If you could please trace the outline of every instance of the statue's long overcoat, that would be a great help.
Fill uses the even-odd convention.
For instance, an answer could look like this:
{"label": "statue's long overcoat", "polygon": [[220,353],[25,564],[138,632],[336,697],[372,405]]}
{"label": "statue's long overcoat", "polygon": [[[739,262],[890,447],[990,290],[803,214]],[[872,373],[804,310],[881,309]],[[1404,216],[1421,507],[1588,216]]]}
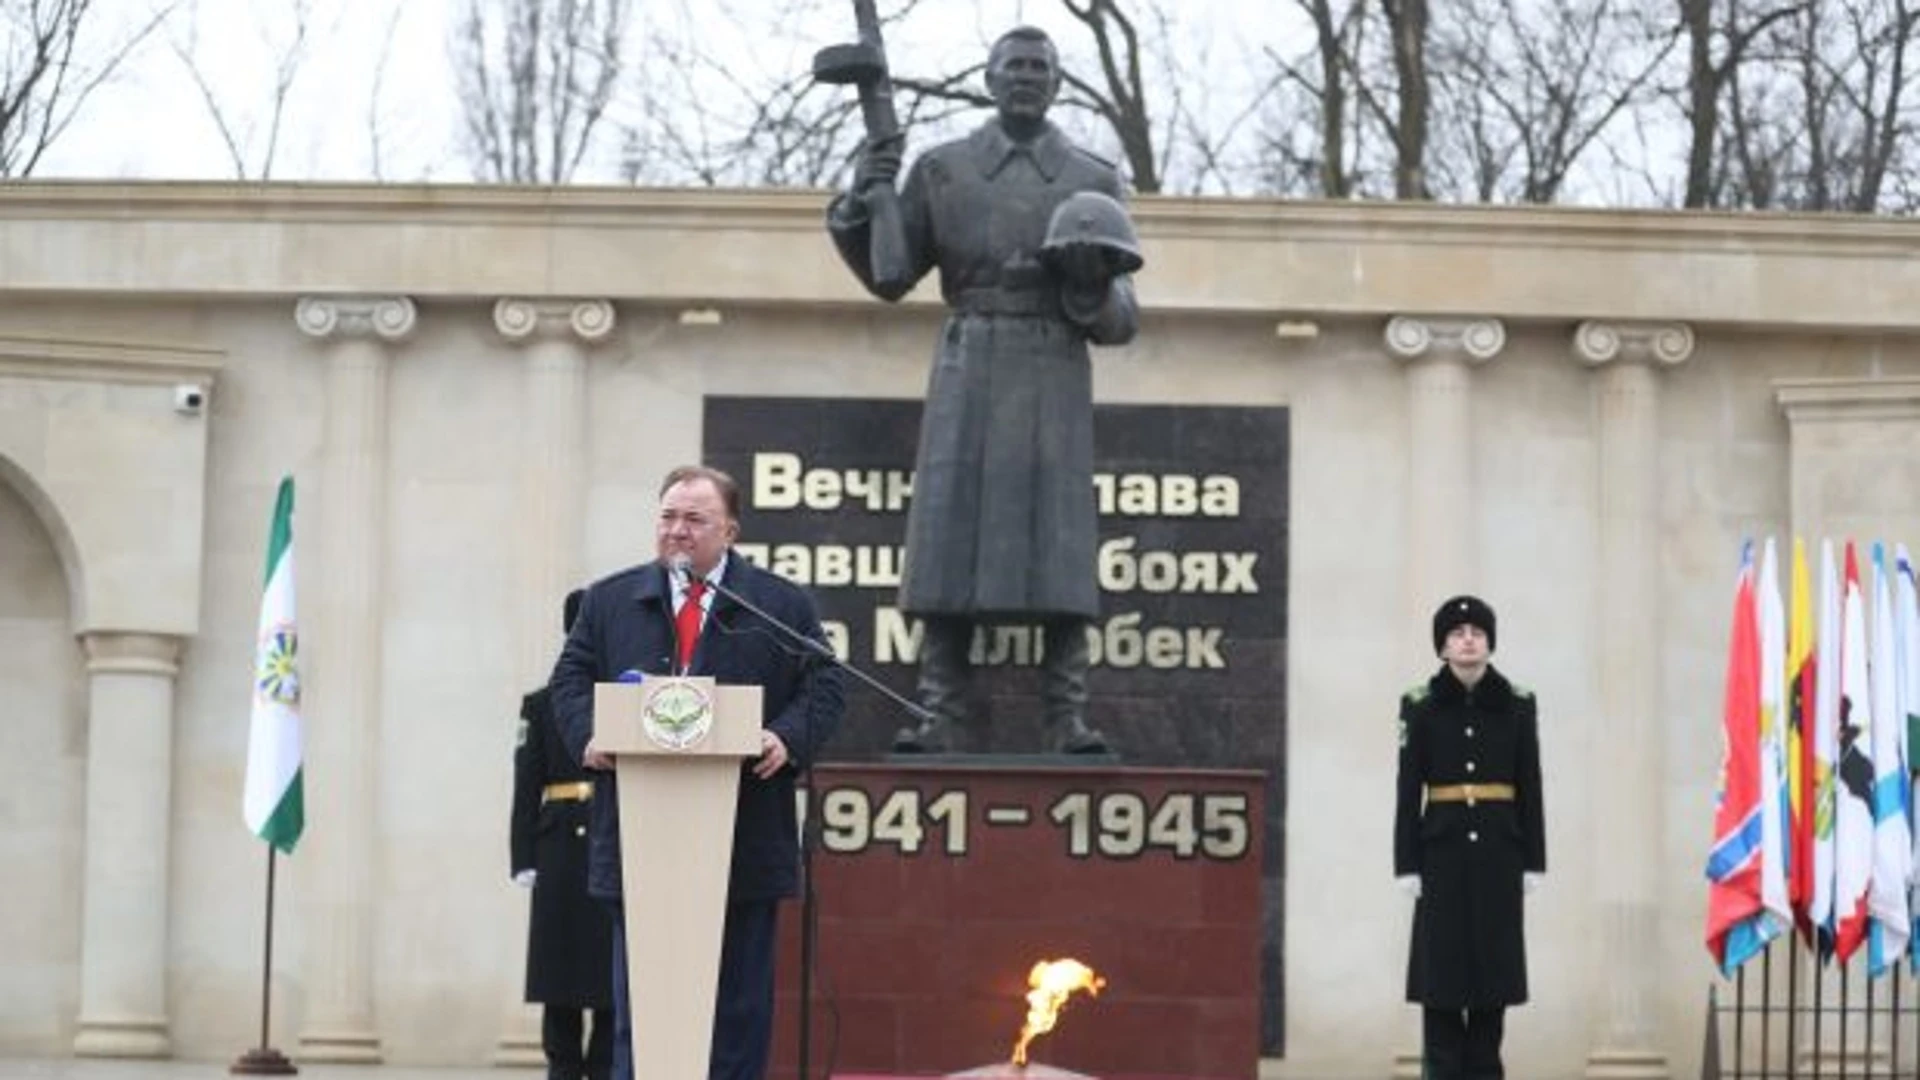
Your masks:
{"label": "statue's long overcoat", "polygon": [[1121,199],[1122,184],[1113,166],[1076,148],[1050,124],[1030,145],[1015,144],[995,119],[965,138],[933,147],[912,164],[899,195],[911,279],[899,289],[876,288],[869,260],[870,220],[862,199],[843,195],[829,208],[829,231],[854,274],[881,299],[894,300],[935,267],[951,313],[939,332],[925,404],[907,530],[901,608],[912,614],[998,619],[1095,616],[1098,612],[1091,389],[1088,343],[1119,344],[1131,339],[1138,325],[1130,278],[1116,276],[1101,307],[1077,319],[1062,307],[1059,281],[1041,262],[1040,251],[1054,207],[1077,191],[1093,190]]}

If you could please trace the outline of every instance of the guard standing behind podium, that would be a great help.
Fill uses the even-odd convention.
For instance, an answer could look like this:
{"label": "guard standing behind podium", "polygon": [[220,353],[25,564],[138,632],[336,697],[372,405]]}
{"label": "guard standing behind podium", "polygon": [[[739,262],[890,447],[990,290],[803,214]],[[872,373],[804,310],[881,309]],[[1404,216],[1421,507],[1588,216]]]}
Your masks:
{"label": "guard standing behind podium", "polygon": [[1488,663],[1497,638],[1493,609],[1473,596],[1457,596],[1443,603],[1433,617],[1433,646],[1446,664],[1401,698],[1394,862],[1397,883],[1416,900],[1407,981],[1407,1001],[1423,1005],[1423,1036],[1426,1080],[1499,1080],[1505,1076],[1500,1056],[1505,1009],[1528,998],[1523,921],[1523,892],[1531,892],[1546,867],[1536,702],[1530,692],[1514,686]]}
{"label": "guard standing behind podium", "polygon": [[[553,719],[548,689],[544,686],[524,696],[515,759],[515,785],[510,828],[511,870],[516,883],[532,888],[525,981],[525,1001],[543,1004],[542,1041],[550,1080],[608,1080],[612,1059],[612,921],[605,907],[587,895],[589,801],[594,791],[588,775],[567,752]],[[575,589],[564,599],[563,628],[572,629],[584,591]],[[583,1043],[585,1012],[592,1011],[591,1037]]]}
{"label": "guard standing behind podium", "polygon": [[[748,562],[730,548],[739,530],[740,493],[735,480],[719,470],[686,465],[669,473],[662,487],[655,529],[657,559],[592,583],[550,681],[556,717],[569,751],[596,773],[588,890],[616,910],[614,941],[615,1080],[633,1080],[633,1056],[646,1057],[646,1047],[632,1047],[624,936],[618,807],[611,759],[591,748],[593,686],[633,670],[649,675],[678,671],[762,689],[761,757],[743,762],[740,775],[709,1071],[710,1080],[762,1080],[771,1044],[778,902],[797,893],[799,850],[794,778],[810,765],[838,725],[844,706],[838,670],[797,647],[749,608],[708,585],[714,581],[787,626],[824,645],[824,634],[810,598],[799,587]],[[684,556],[688,572],[671,569]]]}

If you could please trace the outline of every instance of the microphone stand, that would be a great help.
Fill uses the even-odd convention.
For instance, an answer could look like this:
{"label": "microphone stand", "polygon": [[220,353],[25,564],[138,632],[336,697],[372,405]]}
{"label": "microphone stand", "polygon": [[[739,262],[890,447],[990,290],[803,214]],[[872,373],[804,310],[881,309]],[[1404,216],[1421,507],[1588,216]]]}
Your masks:
{"label": "microphone stand", "polygon": [[[812,860],[819,811],[818,794],[813,787],[809,754],[807,771],[808,813],[801,831],[802,910],[801,914],[799,1027],[797,1047],[797,1080],[809,1080],[812,1000],[812,971],[817,940],[817,915]],[[837,655],[824,642],[806,635],[773,616],[736,591],[716,580],[708,579],[706,585],[723,597],[729,599],[777,630],[800,648],[804,657],[826,660],[838,669],[847,672],[906,711],[922,724],[932,722],[933,715]]]}
{"label": "microphone stand", "polygon": [[708,579],[706,585],[722,596],[731,600],[779,631],[811,656],[828,661],[837,668],[852,675],[866,686],[882,695],[924,724],[935,720],[931,712],[901,695],[847,661],[843,660],[825,643],[802,633],[766,612],[736,591],[716,580]]}
{"label": "microphone stand", "polygon": [[797,1080],[811,1080],[810,1059],[814,955],[817,938],[817,915],[813,860],[818,812],[818,794],[814,788],[809,766],[806,785],[808,812],[801,828],[801,862],[802,896],[800,955],[800,998],[798,1010],[797,1064]]}

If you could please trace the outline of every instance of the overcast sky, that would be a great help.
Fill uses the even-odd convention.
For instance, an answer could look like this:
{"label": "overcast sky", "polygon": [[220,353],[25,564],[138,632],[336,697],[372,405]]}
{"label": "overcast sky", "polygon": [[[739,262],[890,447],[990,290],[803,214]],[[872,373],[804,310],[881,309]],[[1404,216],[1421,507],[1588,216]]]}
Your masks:
{"label": "overcast sky", "polygon": [[[267,144],[276,65],[292,43],[292,0],[189,0],[97,91],[68,132],[52,147],[36,176],[233,178],[234,161],[182,54],[192,56],[245,151],[250,176],[258,174]],[[377,117],[394,179],[465,178],[465,164],[457,160],[445,34],[449,0],[313,0],[306,58],[290,90],[273,168],[274,178],[366,178],[371,171],[370,108],[388,24],[398,14]],[[98,0],[124,20],[94,39],[104,43],[140,22],[151,0]]]}
{"label": "overcast sky", "polygon": [[[290,47],[295,0],[181,0],[173,19],[146,42],[95,96],[34,173],[43,177],[176,178],[231,179],[236,167],[185,58],[191,56],[239,142],[248,175],[257,177],[265,153],[276,62]],[[373,179],[373,131],[379,133],[383,179],[461,181],[472,177],[457,140],[458,115],[448,56],[448,27],[464,0],[311,0],[307,52],[289,96],[272,170],[273,179]],[[702,31],[737,61],[741,75],[806,69],[815,48],[852,36],[852,6],[844,0],[817,0],[818,15],[774,33],[769,22],[782,0],[634,0],[635,19],[680,23],[693,11]],[[1020,21],[1040,24],[1070,48],[1085,35],[1056,0],[924,0],[907,29],[888,42],[898,70],[940,71],[978,60],[986,40]],[[1228,101],[1252,90],[1235,83],[1251,48],[1248,7],[1265,7],[1259,34],[1268,41],[1293,30],[1274,26],[1274,5],[1249,5],[1237,0],[1181,0],[1183,52],[1211,76],[1191,92]],[[135,25],[164,0],[96,0],[111,17],[94,28],[101,45]],[[582,180],[612,180],[605,167],[582,170]],[[710,16],[721,11],[739,16],[731,27]],[[880,0],[883,13],[898,4]]]}

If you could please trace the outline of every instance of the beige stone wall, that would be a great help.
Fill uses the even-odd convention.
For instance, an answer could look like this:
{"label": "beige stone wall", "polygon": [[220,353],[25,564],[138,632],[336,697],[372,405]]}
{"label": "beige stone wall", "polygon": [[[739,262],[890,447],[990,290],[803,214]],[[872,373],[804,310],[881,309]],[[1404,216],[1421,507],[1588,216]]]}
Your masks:
{"label": "beige stone wall", "polygon": [[65,579],[55,549],[32,510],[11,483],[21,483],[19,476],[0,484],[0,700],[6,701],[0,732],[0,860],[16,869],[10,875],[8,916],[0,926],[0,1043],[22,1051],[63,1055],[71,1044],[71,1023],[78,996],[79,923],[75,906],[81,882],[85,718],[81,665],[71,635]]}
{"label": "beige stone wall", "polygon": [[[0,190],[1,335],[0,496],[0,865],[31,866],[0,919],[0,1052],[154,1052],[220,1060],[252,1040],[264,854],[238,820],[252,632],[273,483],[294,472],[308,683],[340,684],[327,665],[369,657],[371,717],[313,698],[307,722],[326,746],[309,767],[309,839],[281,869],[277,1043],[400,1062],[482,1063],[526,1049],[527,1015],[515,1007],[524,903],[506,882],[506,805],[514,705],[558,633],[543,575],[597,575],[645,556],[653,486],[666,466],[698,455],[700,398],[708,394],[919,396],[938,312],[925,293],[899,309],[860,300],[826,247],[817,194],[35,185]],[[1289,406],[1292,426],[1286,973],[1289,1057],[1266,1070],[1282,1077],[1381,1077],[1415,1044],[1411,1010],[1400,1002],[1409,909],[1388,882],[1395,695],[1430,667],[1424,620],[1440,589],[1479,590],[1501,613],[1500,665],[1542,699],[1550,874],[1529,907],[1534,1001],[1509,1022],[1515,1075],[1580,1077],[1602,1049],[1642,1052],[1674,1076],[1693,1071],[1709,965],[1699,940],[1728,588],[1744,535],[1830,528],[1920,540],[1920,501],[1910,480],[1920,442],[1920,350],[1911,336],[1912,266],[1897,222],[1145,200],[1142,339],[1096,359],[1101,401]],[[163,928],[158,991],[120,947],[85,953],[95,926],[133,933],[83,902],[126,881],[87,862],[90,821],[130,821],[89,802],[90,788],[137,773],[166,824],[157,896],[132,913]],[[1695,346],[1678,364],[1582,360],[1575,327],[1595,318],[1686,324]],[[1505,341],[1481,360],[1441,343],[1413,358],[1389,350],[1382,331],[1394,315],[1500,319]],[[302,332],[296,301],[336,291],[415,302],[405,332]],[[125,678],[166,681],[165,758],[102,759],[88,739],[132,718]],[[1627,601],[1600,567],[1621,553],[1607,510],[1645,479],[1648,601]],[[345,624],[336,568],[362,537],[377,564],[372,618]],[[526,509],[534,456],[577,478],[552,505],[579,507],[557,524]],[[382,417],[363,473],[341,472],[342,409]],[[503,336],[494,307],[501,298],[564,299],[526,339]],[[526,432],[577,407],[586,427],[577,451],[530,447]],[[1647,683],[1651,712],[1622,747],[1618,670]],[[1645,1045],[1616,1046],[1622,996],[1644,998]],[[169,387],[196,378],[213,387],[203,418],[175,413]],[[356,761],[355,805],[327,809],[315,792]],[[576,330],[576,300],[611,300],[612,330]],[[1655,446],[1621,441],[1633,422],[1653,423]],[[1641,937],[1618,920],[1638,903],[1651,921]],[[1313,336],[1275,335],[1278,320],[1314,323]],[[1621,806],[1652,815],[1619,835]],[[718,325],[680,319],[688,307],[719,312]],[[1618,983],[1622,942],[1640,976]]]}

